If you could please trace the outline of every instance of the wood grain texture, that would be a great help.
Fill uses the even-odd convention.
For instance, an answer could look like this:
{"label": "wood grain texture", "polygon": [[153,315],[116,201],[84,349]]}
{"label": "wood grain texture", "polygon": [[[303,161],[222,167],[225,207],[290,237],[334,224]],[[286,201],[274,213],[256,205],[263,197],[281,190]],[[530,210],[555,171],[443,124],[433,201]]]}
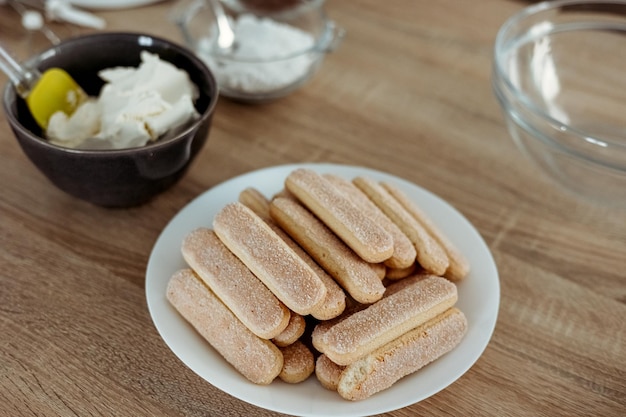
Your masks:
{"label": "wood grain texture", "polygon": [[[619,416],[626,407],[626,211],[593,205],[560,190],[530,164],[510,140],[490,85],[493,42],[500,24],[527,3],[512,0],[430,1],[328,0],[327,14],[348,30],[338,50],[330,55],[309,85],[285,99],[254,107],[220,99],[208,144],[180,183],[144,206],[126,210],[107,210],[81,202],[54,188],[22,153],[8,126],[4,112],[0,115],[0,416],[279,416],[237,400],[204,382],[172,355],[152,324],[145,301],[144,274],[150,251],[166,222],[197,195],[224,180],[257,168],[295,162],[330,162],[366,166],[402,177],[434,192],[452,204],[476,226],[494,255],[501,279],[501,306],[495,333],[484,354],[467,373],[447,389],[417,404],[384,415],[390,417],[467,415],[496,416]],[[108,21],[107,30],[139,30],[183,42],[168,16],[176,2],[164,1],[149,7],[97,13]],[[48,45],[38,34],[29,45],[13,9],[0,5],[0,41],[21,59]],[[51,27],[63,38],[90,32],[71,25],[52,23]]]}

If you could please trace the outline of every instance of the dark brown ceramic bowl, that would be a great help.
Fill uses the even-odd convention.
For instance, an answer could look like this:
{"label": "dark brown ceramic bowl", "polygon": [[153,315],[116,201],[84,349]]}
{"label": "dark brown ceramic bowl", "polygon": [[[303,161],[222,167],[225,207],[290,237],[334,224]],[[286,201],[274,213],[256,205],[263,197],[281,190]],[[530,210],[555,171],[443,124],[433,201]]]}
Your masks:
{"label": "dark brown ceramic bowl", "polygon": [[17,95],[14,87],[9,83],[4,91],[3,104],[9,123],[25,154],[50,181],[62,190],[78,198],[101,206],[112,207],[128,207],[143,204],[176,183],[183,175],[207,140],[218,95],[217,85],[211,72],[193,53],[184,47],[170,41],[142,34],[109,32],[72,38],[43,52],[27,63],[42,70],[52,67],[60,67],[68,71],[89,95],[97,96],[104,82],[96,74],[101,69],[119,66],[138,66],[140,62],[140,51],[146,50],[186,71],[200,91],[195,106],[201,117],[190,126],[173,137],[157,141],[146,146],[121,150],[76,150],[53,145],[42,136],[42,131],[34,121],[24,101]]}

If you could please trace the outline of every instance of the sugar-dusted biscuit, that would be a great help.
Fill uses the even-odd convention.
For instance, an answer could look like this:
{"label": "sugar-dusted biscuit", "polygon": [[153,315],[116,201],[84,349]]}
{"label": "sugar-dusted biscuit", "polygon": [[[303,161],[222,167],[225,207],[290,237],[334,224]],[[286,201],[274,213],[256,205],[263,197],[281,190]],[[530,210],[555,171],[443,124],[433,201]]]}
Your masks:
{"label": "sugar-dusted biscuit", "polygon": [[305,250],[301,247],[283,230],[271,219],[269,211],[270,204],[270,200],[254,188],[247,188],[239,195],[239,201],[243,204],[247,206],[263,219],[281,239],[291,247],[311,268],[322,281],[326,288],[326,296],[323,303],[310,313],[314,317],[320,320],[327,320],[335,317],[342,313],[345,308],[345,294],[343,290],[325,270],[317,264]]}
{"label": "sugar-dusted biscuit", "polygon": [[326,296],[326,287],[312,269],[272,230],[270,226],[250,209],[239,202],[234,202],[226,205],[217,213],[213,220],[214,231],[223,243],[290,309],[301,315],[306,315],[318,308],[323,303]]}
{"label": "sugar-dusted biscuit", "polygon": [[405,234],[414,243],[417,253],[417,261],[426,270],[440,276],[446,272],[449,264],[448,256],[438,243],[410,213],[377,182],[369,178],[361,176],[353,179],[353,183],[363,191]]}
{"label": "sugar-dusted biscuit", "polygon": [[233,312],[246,326],[258,336],[267,339],[273,338],[284,331],[290,319],[290,313],[288,309],[220,240],[213,231],[207,228],[200,227],[187,234],[183,240],[181,250],[183,257],[187,263],[209,287]]}
{"label": "sugar-dusted biscuit", "polygon": [[345,243],[364,260],[373,263],[383,262],[393,254],[393,240],[390,234],[356,207],[350,200],[315,171],[308,169],[301,168],[293,171],[288,175],[285,181],[285,187],[306,207],[313,213]]}
{"label": "sugar-dusted biscuit", "polygon": [[288,326],[278,335],[271,340],[279,347],[285,347],[290,345],[296,342],[304,333],[306,329],[306,321],[304,317],[291,311],[291,315]]}
{"label": "sugar-dusted biscuit", "polygon": [[269,210],[269,201],[257,188],[249,187],[240,192],[239,196],[238,201],[250,208],[254,212],[261,218],[266,221],[270,219]]}
{"label": "sugar-dusted biscuit", "polygon": [[404,268],[387,268],[386,271],[385,278],[391,280],[397,280],[405,278],[409,276],[414,273],[417,269],[417,265],[414,263],[408,267]]}
{"label": "sugar-dusted biscuit", "polygon": [[470,264],[466,258],[451,241],[437,226],[419,206],[412,200],[398,187],[390,183],[384,182],[380,184],[389,192],[389,194],[394,198],[412,215],[441,246],[447,254],[449,261],[449,266],[443,275],[453,281],[459,281],[466,277],[470,269]]}
{"label": "sugar-dusted biscuit", "polygon": [[369,265],[371,266],[371,268],[375,271],[378,277],[382,280],[385,278],[387,272],[387,268],[385,267],[384,263],[373,263]]}
{"label": "sugar-dusted biscuit", "polygon": [[253,383],[264,385],[270,384],[280,373],[283,368],[283,355],[280,351],[271,341],[260,338],[250,331],[195,274],[191,269],[187,268],[178,271],[171,277],[167,287],[166,294],[167,299],[186,321],[190,323],[198,332],[219,354],[239,372]]}
{"label": "sugar-dusted biscuit", "polygon": [[337,383],[337,392],[345,399],[355,401],[365,399],[392,386],[396,382],[402,378],[417,371],[442,356],[456,347],[467,332],[467,319],[461,311],[453,307],[414,329],[407,332],[362,358],[348,365],[342,370]]}
{"label": "sugar-dusted biscuit", "polygon": [[341,374],[345,368],[345,366],[338,365],[332,362],[326,355],[322,354],[316,359],[315,370],[316,376],[321,385],[325,388],[332,391],[337,391],[338,386]]}
{"label": "sugar-dusted biscuit", "polygon": [[288,346],[280,348],[283,355],[284,361],[282,369],[278,376],[284,382],[293,384],[302,382],[314,373],[315,369],[315,359],[313,354],[309,348],[301,341],[297,341]]}
{"label": "sugar-dusted biscuit", "polygon": [[458,298],[456,285],[444,278],[435,276],[431,276],[412,283],[362,310],[355,313],[334,325],[322,333],[313,333],[312,340],[314,347],[320,352],[325,354],[334,362],[340,365],[347,365],[351,363],[405,333],[409,330],[427,321],[453,306]]}
{"label": "sugar-dusted biscuit", "polygon": [[284,198],[280,197],[273,200],[270,206],[270,213],[275,222],[294,239],[324,270],[328,272],[342,288],[356,300],[362,303],[372,303],[381,298],[385,290],[380,278],[370,263],[366,262],[339,239],[329,228],[297,201],[291,198]]}
{"label": "sugar-dusted biscuit", "polygon": [[347,197],[361,210],[375,222],[388,232],[393,238],[394,251],[391,257],[383,262],[388,268],[397,269],[405,269],[415,264],[416,256],[416,249],[411,241],[389,217],[358,188],[351,181],[333,174],[323,174],[324,178],[337,188]]}

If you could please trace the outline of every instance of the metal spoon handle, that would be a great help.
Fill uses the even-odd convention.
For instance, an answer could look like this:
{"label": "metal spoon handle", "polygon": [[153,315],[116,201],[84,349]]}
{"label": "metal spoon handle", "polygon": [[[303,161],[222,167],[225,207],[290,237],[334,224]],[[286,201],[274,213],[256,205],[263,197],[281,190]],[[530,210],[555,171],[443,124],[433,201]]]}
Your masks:
{"label": "metal spoon handle", "polygon": [[208,0],[208,2],[213,11],[215,15],[218,28],[218,37],[217,41],[219,48],[224,49],[228,49],[232,47],[234,43],[235,39],[234,33],[227,16],[224,10],[222,5],[219,0]]}
{"label": "metal spoon handle", "polygon": [[29,70],[20,65],[0,44],[0,68],[9,78],[15,87],[19,95],[25,98],[28,95],[32,88],[38,80],[40,76],[39,72],[35,70]]}

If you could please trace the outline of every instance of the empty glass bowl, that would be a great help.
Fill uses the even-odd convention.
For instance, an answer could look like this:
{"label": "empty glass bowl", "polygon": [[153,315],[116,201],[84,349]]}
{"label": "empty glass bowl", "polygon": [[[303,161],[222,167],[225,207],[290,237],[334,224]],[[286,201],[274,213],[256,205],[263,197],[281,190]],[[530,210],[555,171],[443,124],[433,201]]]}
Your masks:
{"label": "empty glass bowl", "polygon": [[568,189],[595,201],[626,207],[626,0],[606,1],[559,0],[540,3],[527,7],[506,21],[498,33],[495,44],[492,84],[495,94],[503,110],[509,132],[519,147],[544,171]]}
{"label": "empty glass bowl", "polygon": [[192,0],[178,6],[172,14],[174,22],[179,28],[187,45],[209,66],[216,77],[222,96],[248,102],[261,102],[283,97],[304,85],[319,68],[326,54],[336,48],[342,39],[344,31],[325,15],[323,8],[324,0],[285,0],[281,2],[290,7],[279,8],[281,1],[270,2],[235,0],[222,0],[222,4],[235,35],[234,44],[230,49],[222,49],[217,46],[218,27],[216,17],[209,2],[205,0]]}

